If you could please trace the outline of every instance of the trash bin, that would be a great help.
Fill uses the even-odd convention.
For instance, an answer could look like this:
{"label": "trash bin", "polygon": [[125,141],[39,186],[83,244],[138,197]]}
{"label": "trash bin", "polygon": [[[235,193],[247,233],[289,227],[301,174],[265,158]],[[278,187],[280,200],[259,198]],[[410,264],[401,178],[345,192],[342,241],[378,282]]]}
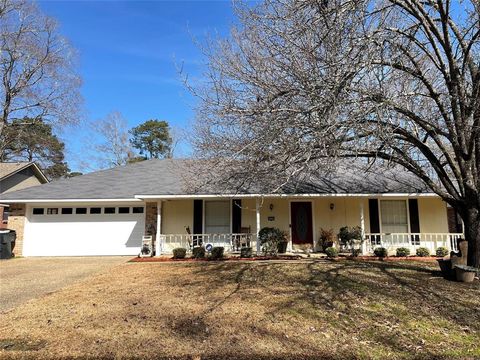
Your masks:
{"label": "trash bin", "polygon": [[0,230],[0,259],[9,259],[13,257],[13,251],[15,244],[16,236],[16,232],[13,230],[6,229],[4,230]]}

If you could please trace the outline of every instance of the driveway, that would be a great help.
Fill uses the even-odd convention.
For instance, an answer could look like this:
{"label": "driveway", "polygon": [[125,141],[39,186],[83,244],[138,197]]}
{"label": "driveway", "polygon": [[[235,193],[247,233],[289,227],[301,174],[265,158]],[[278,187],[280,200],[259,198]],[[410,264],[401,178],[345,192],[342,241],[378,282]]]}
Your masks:
{"label": "driveway", "polygon": [[46,294],[54,292],[75,282],[79,281],[93,274],[105,271],[119,264],[124,263],[132,258],[131,257],[61,257],[49,258],[45,257],[37,258],[22,258],[0,261],[0,313],[18,306],[32,299],[40,297]]}

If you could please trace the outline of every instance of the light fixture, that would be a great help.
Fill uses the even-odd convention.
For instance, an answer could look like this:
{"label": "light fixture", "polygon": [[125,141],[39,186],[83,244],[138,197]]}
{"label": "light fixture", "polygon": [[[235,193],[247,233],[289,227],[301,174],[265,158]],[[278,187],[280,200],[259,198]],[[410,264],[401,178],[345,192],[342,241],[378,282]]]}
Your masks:
{"label": "light fixture", "polygon": [[334,206],[335,207],[334,203],[330,203],[330,210],[334,210]]}
{"label": "light fixture", "polygon": [[274,205],[271,203],[269,206],[270,210],[273,211]]}

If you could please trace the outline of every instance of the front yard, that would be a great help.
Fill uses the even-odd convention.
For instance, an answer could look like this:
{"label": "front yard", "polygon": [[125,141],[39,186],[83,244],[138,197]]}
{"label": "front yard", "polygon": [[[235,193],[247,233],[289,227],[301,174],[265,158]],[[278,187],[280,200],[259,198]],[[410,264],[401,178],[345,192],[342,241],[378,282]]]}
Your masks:
{"label": "front yard", "polygon": [[477,279],[472,285],[444,281],[436,271],[436,264],[409,262],[399,263],[338,261],[276,262],[123,263],[104,273],[27,303],[0,316],[0,358],[101,357],[116,357],[210,359],[225,358],[256,359],[283,358],[287,359],[330,358],[480,358],[480,285]]}

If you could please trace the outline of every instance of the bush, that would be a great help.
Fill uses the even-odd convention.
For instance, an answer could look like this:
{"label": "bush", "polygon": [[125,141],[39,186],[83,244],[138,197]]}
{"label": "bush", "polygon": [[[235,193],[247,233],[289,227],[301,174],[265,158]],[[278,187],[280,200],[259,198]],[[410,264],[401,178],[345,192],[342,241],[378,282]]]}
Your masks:
{"label": "bush", "polygon": [[375,249],[374,250],[375,257],[376,256],[381,258],[388,257],[388,250],[386,248],[382,247],[379,247]]}
{"label": "bush", "polygon": [[420,257],[426,257],[430,256],[430,252],[428,248],[422,247],[421,247],[416,250],[416,255]]}
{"label": "bush", "polygon": [[354,240],[362,240],[362,232],[360,227],[359,226],[351,227],[346,226],[341,228],[340,228],[339,232],[338,237],[343,245],[352,244]]}
{"label": "bush", "polygon": [[173,258],[176,259],[184,259],[186,257],[187,249],[185,248],[174,248],[173,251]]}
{"label": "bush", "polygon": [[361,254],[362,250],[363,249],[357,248],[353,248],[351,254],[353,257],[357,257]]}
{"label": "bush", "polygon": [[332,247],[329,247],[325,249],[325,252],[329,258],[336,258],[338,255],[338,250],[336,248]]}
{"label": "bush", "polygon": [[409,248],[401,247],[396,249],[396,256],[399,257],[406,257],[410,255],[410,250]]}
{"label": "bush", "polygon": [[262,247],[262,251],[263,251],[265,255],[269,255],[276,256],[278,252],[280,247],[287,241],[287,236],[285,232],[277,228],[269,227],[265,227],[260,230],[259,235],[259,240]]}
{"label": "bush", "polygon": [[224,247],[213,247],[211,251],[210,258],[210,259],[215,260],[222,259],[224,255]]}
{"label": "bush", "polygon": [[202,245],[201,247],[194,247],[192,250],[192,258],[199,259],[205,258],[205,249]]}
{"label": "bush", "polygon": [[251,247],[243,247],[245,248],[241,248],[240,253],[240,257],[243,258],[251,258],[253,253]]}
{"label": "bush", "polygon": [[436,256],[439,257],[444,257],[448,255],[449,254],[449,250],[445,247],[438,247],[436,250]]}
{"label": "bush", "polygon": [[327,230],[322,228],[320,228],[320,234],[319,238],[318,245],[321,249],[321,250],[325,250],[326,248],[334,246],[335,238],[334,230],[332,229]]}

